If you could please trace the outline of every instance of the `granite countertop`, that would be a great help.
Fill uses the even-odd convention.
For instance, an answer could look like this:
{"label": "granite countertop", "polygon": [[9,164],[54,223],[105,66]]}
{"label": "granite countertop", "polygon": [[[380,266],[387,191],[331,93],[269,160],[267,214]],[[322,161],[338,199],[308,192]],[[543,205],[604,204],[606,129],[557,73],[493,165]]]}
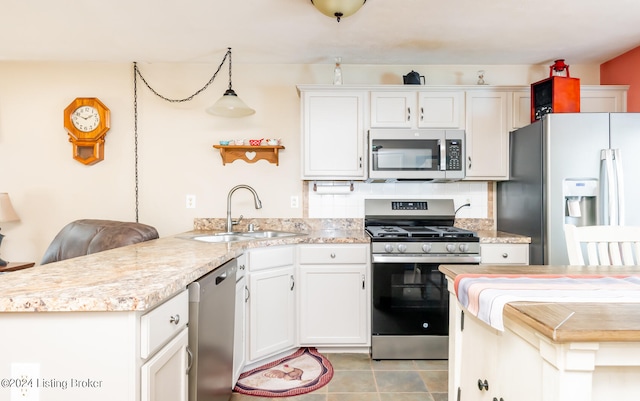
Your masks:
{"label": "granite countertop", "polygon": [[212,233],[211,231],[197,230],[98,253],[9,273],[0,274],[0,312],[133,311],[146,311],[185,288],[188,284],[242,253],[247,248],[305,243],[314,244],[341,243],[368,243],[369,239],[362,230],[345,227],[336,229],[314,228],[302,236],[245,241],[226,244],[208,243],[187,239],[192,235]]}
{"label": "granite countertop", "polygon": [[530,237],[498,231],[492,230],[478,230],[477,233],[481,244],[528,244],[532,242]]}
{"label": "granite countertop", "polygon": [[[242,223],[241,232],[250,222],[258,229],[269,229],[305,233],[301,236],[245,241],[227,244],[205,243],[188,239],[189,236],[208,234],[217,231],[224,231],[226,220],[218,218],[208,219],[194,219],[194,230],[172,236],[72,259],[9,273],[0,274],[0,312],[91,311],[146,311],[187,287],[187,285],[250,248],[304,243],[319,244],[369,243],[371,239],[364,233],[363,219],[247,219]],[[529,243],[529,238],[488,230],[479,230],[480,243]]]}
{"label": "granite countertop", "polygon": [[[640,309],[636,303],[600,303],[596,302],[574,303],[542,302],[521,302],[509,302],[503,311],[506,327],[512,321],[532,328],[554,342],[623,342],[640,341]],[[626,275],[640,275],[640,266],[618,266],[610,267],[582,266],[517,266],[499,265],[492,266],[444,265],[439,268],[448,278],[455,279],[458,274],[484,274],[489,275],[520,274],[533,275],[538,274],[593,275],[615,276]]]}

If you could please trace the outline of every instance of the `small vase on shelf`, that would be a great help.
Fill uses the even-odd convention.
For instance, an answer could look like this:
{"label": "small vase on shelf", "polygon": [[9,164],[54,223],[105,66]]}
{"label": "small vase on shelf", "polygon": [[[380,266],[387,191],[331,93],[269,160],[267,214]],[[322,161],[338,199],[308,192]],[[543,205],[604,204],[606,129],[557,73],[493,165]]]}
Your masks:
{"label": "small vase on shelf", "polygon": [[333,84],[336,85],[342,85],[343,81],[342,78],[341,61],[341,57],[336,57],[335,61],[336,61],[335,67],[334,70],[334,79]]}

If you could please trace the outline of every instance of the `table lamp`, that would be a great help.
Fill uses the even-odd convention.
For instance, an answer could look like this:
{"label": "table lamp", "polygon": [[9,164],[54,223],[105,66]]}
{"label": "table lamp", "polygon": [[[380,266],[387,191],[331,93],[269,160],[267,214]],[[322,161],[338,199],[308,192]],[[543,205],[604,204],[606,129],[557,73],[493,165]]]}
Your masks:
{"label": "table lamp", "polygon": [[[19,218],[12,205],[8,193],[0,193],[0,223],[8,222],[19,221]],[[8,263],[0,258],[0,266],[6,266]],[[5,236],[0,233],[0,245],[1,245],[3,237]]]}

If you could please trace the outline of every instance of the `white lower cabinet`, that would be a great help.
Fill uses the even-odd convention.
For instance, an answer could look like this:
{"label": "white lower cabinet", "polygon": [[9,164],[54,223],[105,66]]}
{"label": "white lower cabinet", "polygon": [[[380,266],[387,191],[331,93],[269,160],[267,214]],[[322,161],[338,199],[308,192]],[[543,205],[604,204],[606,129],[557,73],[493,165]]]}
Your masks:
{"label": "white lower cabinet", "polygon": [[305,245],[299,247],[299,290],[298,301],[299,341],[301,345],[319,346],[324,345],[339,346],[370,345],[370,321],[369,302],[370,298],[369,267],[369,246],[365,244],[355,245]]}
{"label": "white lower cabinet", "polygon": [[249,273],[248,288],[248,322],[249,342],[247,364],[284,351],[295,346],[295,294],[296,288],[294,262],[295,246],[283,246],[254,249],[247,252],[247,264]]}
{"label": "white lower cabinet", "polygon": [[[188,294],[185,290],[146,313],[137,311],[81,312],[16,312],[0,314],[0,330],[2,337],[0,344],[0,354],[4,363],[0,363],[0,377],[11,378],[13,370],[26,363],[40,381],[38,385],[34,383],[30,394],[17,396],[23,400],[108,401],[120,400],[133,401],[187,401],[188,385],[187,369],[189,362],[188,351]],[[13,389],[0,388],[0,400],[19,399],[11,396]]]}
{"label": "white lower cabinet", "polygon": [[498,362],[498,345],[495,330],[477,320],[474,316],[466,314],[462,323],[461,342],[461,354],[463,358],[460,367],[460,381],[459,385],[460,401],[487,400],[500,399],[499,381],[497,376]]}
{"label": "white lower cabinet", "polygon": [[185,327],[175,338],[158,352],[146,363],[141,367],[141,401],[187,401],[188,397],[188,377],[187,373],[188,367],[188,357],[187,353],[188,341],[188,331]]}
{"label": "white lower cabinet", "polygon": [[480,244],[481,261],[480,264],[508,264],[529,265],[529,244]]}
{"label": "white lower cabinet", "polygon": [[236,281],[235,306],[234,331],[233,373],[231,386],[234,388],[237,381],[244,368],[246,361],[246,337],[247,315],[248,289],[246,271],[246,259],[245,255],[240,255],[237,259],[238,267]]}

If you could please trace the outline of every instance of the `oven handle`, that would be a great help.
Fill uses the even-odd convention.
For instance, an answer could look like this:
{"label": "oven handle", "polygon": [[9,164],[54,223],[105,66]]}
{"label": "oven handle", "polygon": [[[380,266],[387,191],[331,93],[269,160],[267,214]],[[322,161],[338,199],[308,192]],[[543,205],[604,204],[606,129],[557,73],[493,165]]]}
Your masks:
{"label": "oven handle", "polygon": [[420,263],[431,264],[435,263],[444,264],[454,264],[458,263],[479,264],[481,259],[480,255],[466,256],[424,256],[420,255],[412,256],[406,255],[402,256],[398,255],[380,255],[374,254],[372,257],[372,263]]}

